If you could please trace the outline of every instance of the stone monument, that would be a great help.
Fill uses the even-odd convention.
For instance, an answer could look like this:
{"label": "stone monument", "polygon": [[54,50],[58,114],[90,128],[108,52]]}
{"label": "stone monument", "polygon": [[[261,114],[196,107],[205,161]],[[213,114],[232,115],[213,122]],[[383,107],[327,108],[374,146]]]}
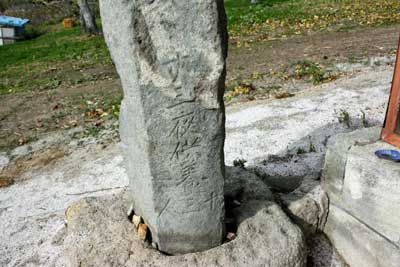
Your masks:
{"label": "stone monument", "polygon": [[224,162],[223,149],[225,134],[225,117],[223,99],[225,76],[225,61],[227,54],[227,42],[226,17],[222,0],[187,0],[183,1],[167,0],[158,1],[150,0],[127,0],[123,1],[101,0],[100,6],[105,38],[123,85],[124,97],[121,108],[120,129],[127,172],[129,176],[135,214],[141,215],[150,229],[152,240],[157,246],[159,250],[171,254],[180,254],[208,249],[221,244],[224,231],[224,201],[223,197],[224,177]]}

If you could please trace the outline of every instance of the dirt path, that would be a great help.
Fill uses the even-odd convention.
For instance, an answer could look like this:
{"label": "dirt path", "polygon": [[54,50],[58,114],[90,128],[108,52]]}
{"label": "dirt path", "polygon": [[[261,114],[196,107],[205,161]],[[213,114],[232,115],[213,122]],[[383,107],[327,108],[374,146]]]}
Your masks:
{"label": "dirt path", "polygon": [[[107,120],[115,121],[117,115],[109,114],[118,112],[117,102],[122,98],[122,93],[119,80],[112,66],[101,66],[94,69],[83,70],[98,78],[95,80],[68,87],[62,84],[56,89],[39,90],[0,95],[0,151],[4,151],[39,138],[44,134],[54,131],[62,131],[66,129],[81,126],[83,130],[82,135],[96,135],[104,128]],[[253,72],[265,73],[271,70],[281,70],[288,66],[293,61],[306,59],[325,64],[343,62],[349,62],[353,63],[366,58],[393,54],[396,47],[400,29],[400,25],[387,27],[364,29],[347,32],[321,33],[310,36],[298,36],[284,40],[261,42],[254,44],[249,47],[230,47],[228,62],[228,80],[235,80],[247,79]],[[312,84],[307,83],[301,86],[295,85],[297,91],[312,88]],[[285,90],[284,86],[274,85],[279,90]],[[256,99],[245,96],[246,101]],[[266,81],[258,81],[262,85]],[[242,101],[239,97],[237,101]]]}

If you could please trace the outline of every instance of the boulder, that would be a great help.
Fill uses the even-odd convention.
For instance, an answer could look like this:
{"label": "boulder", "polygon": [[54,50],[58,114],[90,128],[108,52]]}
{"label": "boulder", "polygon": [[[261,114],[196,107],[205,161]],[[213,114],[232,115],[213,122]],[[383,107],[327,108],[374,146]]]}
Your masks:
{"label": "boulder", "polygon": [[[238,204],[228,211],[237,224],[236,238],[217,247],[201,252],[172,256],[165,255],[153,248],[150,244],[139,240],[134,226],[127,218],[126,211],[129,207],[129,194],[125,193],[109,196],[86,198],[75,203],[67,210],[67,232],[63,246],[71,266],[125,266],[129,267],[150,266],[188,266],[193,267],[200,266],[204,267],[223,266],[229,267],[233,266],[306,267],[307,249],[304,237],[300,229],[294,225],[277,204],[272,201],[272,195],[268,187],[258,180],[258,177],[239,168],[228,168],[227,173],[226,197]],[[254,188],[254,184],[259,186]]]}

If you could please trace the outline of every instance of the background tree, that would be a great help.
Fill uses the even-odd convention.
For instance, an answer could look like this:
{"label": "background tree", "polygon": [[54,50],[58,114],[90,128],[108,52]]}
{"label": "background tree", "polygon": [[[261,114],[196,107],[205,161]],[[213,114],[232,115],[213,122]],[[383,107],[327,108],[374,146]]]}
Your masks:
{"label": "background tree", "polygon": [[80,15],[79,13],[81,25],[85,32],[91,34],[98,34],[99,30],[97,26],[95,21],[95,17],[94,13],[90,7],[87,0],[77,0],[77,4],[78,4],[80,11]]}

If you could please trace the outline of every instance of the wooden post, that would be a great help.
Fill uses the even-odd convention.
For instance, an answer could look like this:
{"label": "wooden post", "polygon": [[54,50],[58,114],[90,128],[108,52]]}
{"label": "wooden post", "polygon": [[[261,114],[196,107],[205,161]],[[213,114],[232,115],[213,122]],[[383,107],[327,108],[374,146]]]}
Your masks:
{"label": "wooden post", "polygon": [[382,131],[382,139],[387,142],[400,148],[400,41],[398,49],[395,68],[391,91],[390,96],[388,108],[383,130]]}

